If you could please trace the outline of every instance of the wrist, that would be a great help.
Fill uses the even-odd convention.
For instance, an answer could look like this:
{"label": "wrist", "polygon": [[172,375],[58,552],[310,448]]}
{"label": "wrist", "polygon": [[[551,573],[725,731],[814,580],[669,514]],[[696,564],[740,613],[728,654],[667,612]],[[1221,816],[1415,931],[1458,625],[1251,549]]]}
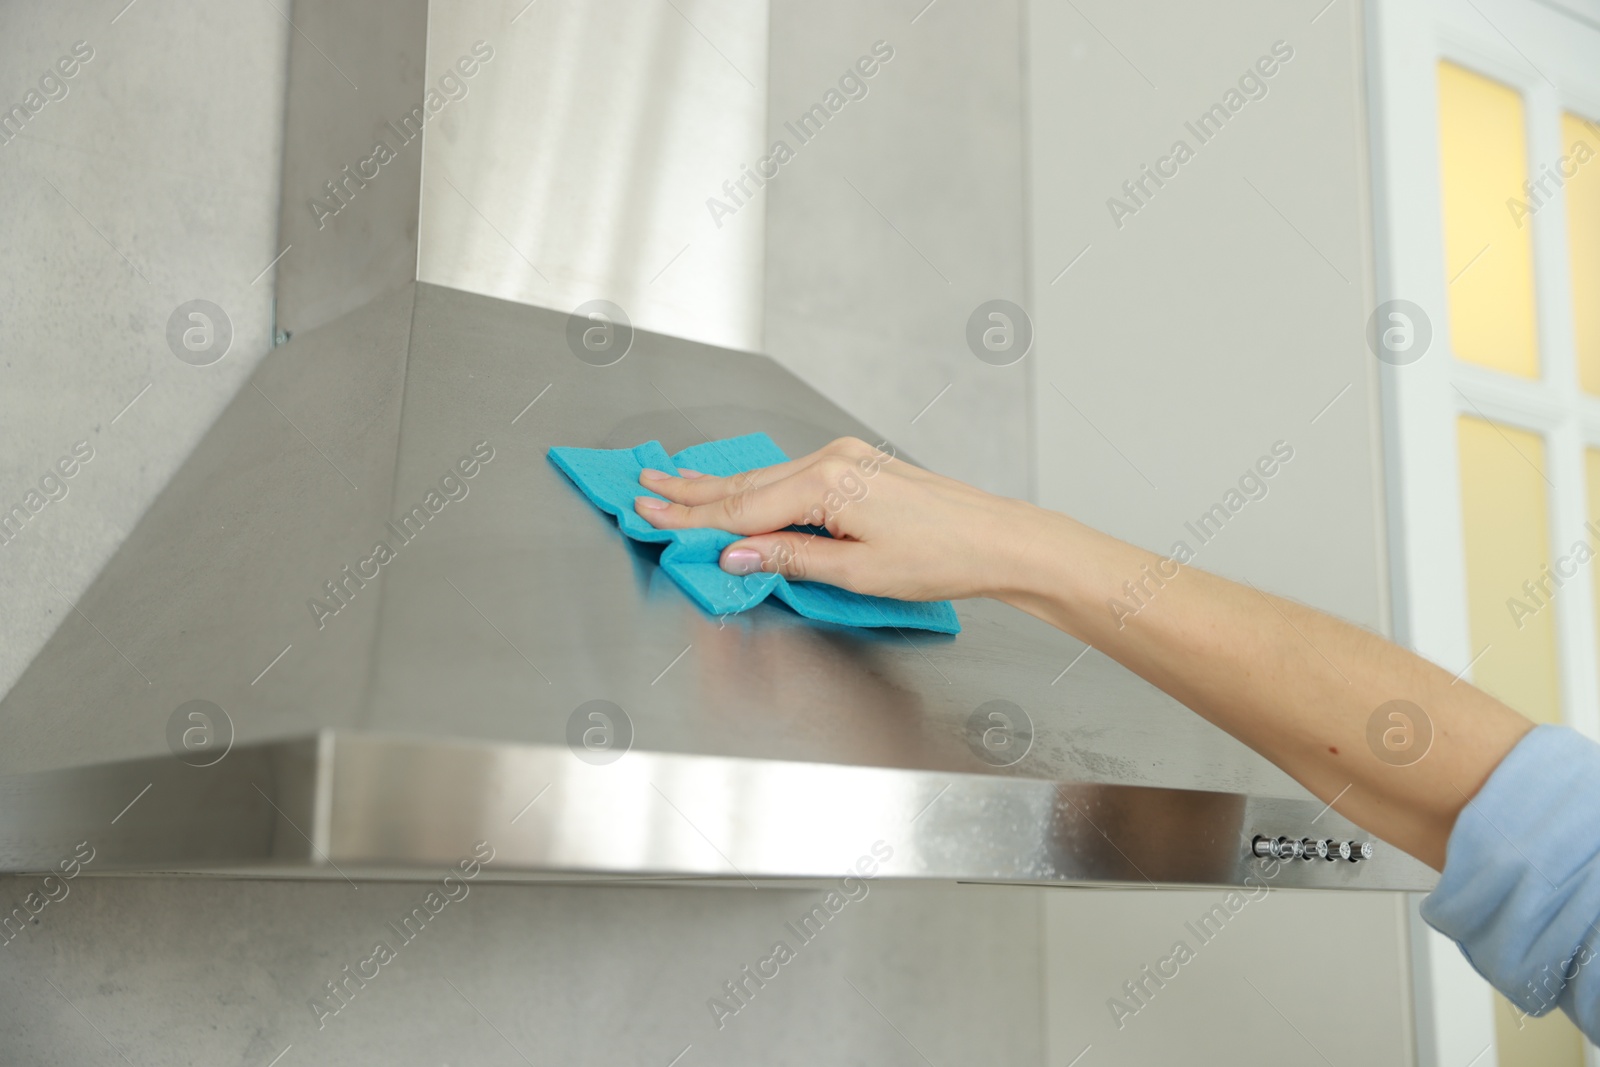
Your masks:
{"label": "wrist", "polygon": [[1086,641],[1102,621],[1095,612],[1105,612],[1106,589],[1117,584],[1112,578],[1118,564],[1117,550],[1136,551],[1066,515],[1018,501],[1018,506],[1003,515],[1006,527],[996,541],[1004,547],[997,551],[990,596]]}
{"label": "wrist", "polygon": [[1082,526],[1064,515],[1021,500],[1008,500],[995,513],[996,522],[982,551],[988,565],[983,576],[984,595],[1026,610],[1023,602],[1063,593],[1059,562],[1073,553]]}

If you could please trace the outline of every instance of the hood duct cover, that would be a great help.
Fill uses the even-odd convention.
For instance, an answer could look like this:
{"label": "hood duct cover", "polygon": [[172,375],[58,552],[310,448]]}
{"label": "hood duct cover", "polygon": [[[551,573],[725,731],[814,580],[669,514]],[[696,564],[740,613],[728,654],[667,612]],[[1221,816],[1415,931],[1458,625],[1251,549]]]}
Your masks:
{"label": "hood duct cover", "polygon": [[[844,435],[883,439],[769,359],[638,329],[623,359],[603,368],[578,359],[569,341],[567,303],[505,256],[489,271],[455,221],[466,208],[503,222],[518,209],[518,172],[539,168],[521,101],[496,98],[488,76],[474,85],[494,131],[469,136],[433,120],[324,228],[307,204],[385,124],[406,113],[471,44],[476,6],[399,0],[375,20],[330,0],[299,0],[289,69],[278,315],[293,339],[269,354],[0,705],[0,871],[44,871],[89,841],[94,872],[179,872],[278,877],[427,877],[493,847],[488,878],[751,882],[835,878],[871,856],[884,877],[1022,883],[1243,884],[1255,836],[1345,840],[1363,835],[1267,762],[1119,666],[1035,619],[988,600],[959,603],[959,637],[811,625],[773,602],[724,620],[704,615],[655,566],[656,549],[630,542],[545,460],[550,446],[623,447],[658,438],[669,450],[760,429],[795,456]],[[1286,862],[1273,884],[1317,888],[1428,889],[1434,872],[1382,846],[1369,862]],[[677,321],[640,298],[645,325]],[[306,41],[337,42],[338,69]],[[639,166],[625,180],[650,183],[661,168]]]}

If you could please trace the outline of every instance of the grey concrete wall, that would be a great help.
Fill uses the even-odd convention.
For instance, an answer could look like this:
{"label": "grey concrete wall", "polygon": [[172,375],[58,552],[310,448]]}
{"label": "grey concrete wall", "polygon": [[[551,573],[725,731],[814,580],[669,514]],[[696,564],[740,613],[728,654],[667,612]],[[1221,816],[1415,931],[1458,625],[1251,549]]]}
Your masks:
{"label": "grey concrete wall", "polygon": [[[476,886],[439,912],[408,945],[388,928],[425,897],[427,885],[81,879],[0,953],[0,1058],[7,1064],[71,1067],[96,1063],[181,1064],[297,1065],[594,1063],[693,1064],[921,1063],[917,1049],[941,1065],[1042,1064],[1037,897],[1001,889],[874,887],[803,945],[784,926],[808,910],[821,893],[789,890]],[[722,990],[784,939],[796,956],[740,1007]],[[380,938],[390,942],[396,957],[337,1001],[324,988],[369,955]],[[718,1020],[706,1004],[719,995],[739,1010]],[[340,1010],[318,1013],[308,1003],[317,996]],[[4,901],[27,886],[5,879]]]}
{"label": "grey concrete wall", "polygon": [[[446,910],[321,1029],[308,1002],[426,894],[424,885],[97,878],[74,879],[0,950],[0,1064],[295,1064],[596,1062],[691,1063],[919,1062],[919,1048],[942,1064],[1041,1063],[1039,900],[1033,893],[961,887],[880,887],[840,916],[720,1031],[705,1003],[761,956],[815,897],[806,891],[480,886]],[[47,103],[0,152],[0,501],[19,504],[76,442],[89,441],[95,456],[0,551],[0,691],[11,685],[267,349],[277,207],[283,74],[291,27],[271,3],[206,9],[166,0],[65,7],[0,6],[0,107],[23,100],[45,71],[82,39],[95,49],[60,99]],[[223,307],[233,326],[232,350],[210,367],[180,362],[165,339],[173,309],[198,297]],[[39,880],[0,877],[0,908],[24,907]],[[722,325],[735,333],[760,319],[750,299]],[[714,10],[677,0],[684,14],[715,33]],[[705,43],[684,25],[673,38]]]}
{"label": "grey concrete wall", "polygon": [[[1027,248],[1024,194],[1024,100],[1021,5],[1017,2],[974,4],[777,0],[771,6],[769,137],[795,153],[761,192],[768,216],[764,350],[927,466],[997,492],[1026,497],[1033,490],[1028,359],[999,367],[975,356],[967,341],[967,322],[979,305],[994,298],[1026,303]],[[809,108],[844,101],[815,134],[797,124]],[[841,90],[841,80],[864,57],[873,71],[850,100]]]}
{"label": "grey concrete wall", "polygon": [[[9,689],[27,663],[267,349],[272,277],[258,277],[273,259],[286,22],[267,4],[236,12],[143,0],[120,15],[121,3],[56,9],[5,4],[0,16],[0,107],[19,103],[78,41],[94,52],[66,84],[67,96],[44,105],[0,151],[0,201],[6,218],[0,256],[0,498],[6,508],[19,504],[76,442],[87,441],[95,457],[67,482],[67,496],[43,505],[0,554],[0,689]],[[180,305],[198,297],[220,305],[232,323],[232,350],[212,366],[195,367],[176,359],[165,340],[169,320]]]}

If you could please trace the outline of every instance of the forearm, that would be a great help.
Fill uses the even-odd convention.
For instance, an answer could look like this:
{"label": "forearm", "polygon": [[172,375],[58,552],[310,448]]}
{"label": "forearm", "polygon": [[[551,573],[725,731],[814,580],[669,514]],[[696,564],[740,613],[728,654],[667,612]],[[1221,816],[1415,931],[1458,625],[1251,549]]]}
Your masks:
{"label": "forearm", "polygon": [[[1436,868],[1442,868],[1448,836],[1462,807],[1532,724],[1500,702],[1392,643],[1325,614],[1162,558],[1090,529],[1064,516],[1022,505],[1018,553],[1001,562],[995,595],[1075,636],[1117,660],[1277,764],[1318,796],[1333,801],[1343,815]],[[1379,707],[1395,699],[1414,703],[1431,726],[1432,742],[1422,759],[1414,752],[1382,758],[1368,743],[1368,722]]]}
{"label": "forearm", "polygon": [[[1458,813],[1532,724],[1499,702],[1376,636],[1317,612],[1136,549],[1056,513],[995,496],[902,462],[856,439],[841,439],[816,453],[734,478],[643,472],[636,510],[657,527],[714,527],[746,535],[722,551],[722,567],[738,575],[761,569],[880,595],[916,600],[992,595],[1048,621],[1119,661],[1268,758],[1353,821],[1438,868]],[[1414,723],[1431,727],[1431,742],[1395,753],[1368,741],[1369,719],[1392,701],[1399,701]],[[796,523],[815,524],[819,511],[831,538],[784,529]]]}

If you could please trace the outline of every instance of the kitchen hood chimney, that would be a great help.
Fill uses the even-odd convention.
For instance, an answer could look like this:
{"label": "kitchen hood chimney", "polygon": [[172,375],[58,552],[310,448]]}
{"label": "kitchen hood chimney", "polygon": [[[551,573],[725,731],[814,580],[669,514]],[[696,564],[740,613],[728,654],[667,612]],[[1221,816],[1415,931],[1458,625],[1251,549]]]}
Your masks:
{"label": "kitchen hood chimney", "polygon": [[[753,348],[750,322],[685,314],[682,288],[651,295],[656,262],[631,266],[626,216],[599,246],[608,284],[538,265],[565,202],[516,89],[530,73],[512,72],[469,6],[401,0],[373,19],[326,0],[294,5],[277,292],[282,345],[268,355],[0,706],[0,871],[46,871],[88,840],[95,871],[304,878],[429,878],[492,845],[485,878],[771,885],[839,877],[867,861],[879,877],[1029,884],[1240,885],[1253,876],[1286,887],[1426,890],[1436,875],[1382,844],[1365,860],[1338,859],[1341,846],[1367,837],[1260,757],[1106,658],[1038,621],[991,601],[961,603],[959,636],[817,626],[770,602],[729,618],[708,617],[545,460],[550,446],[622,447],[657,438],[669,449],[760,430],[797,455],[844,435],[884,439]],[[581,342],[587,299],[613,300],[637,312],[598,353]],[[641,205],[656,174],[643,134],[617,172],[616,203]],[[1335,854],[1262,867],[1257,840],[1288,851],[1332,841]],[[710,266],[692,282],[713,295],[747,284],[742,270]],[[469,97],[487,126],[452,121]]]}

